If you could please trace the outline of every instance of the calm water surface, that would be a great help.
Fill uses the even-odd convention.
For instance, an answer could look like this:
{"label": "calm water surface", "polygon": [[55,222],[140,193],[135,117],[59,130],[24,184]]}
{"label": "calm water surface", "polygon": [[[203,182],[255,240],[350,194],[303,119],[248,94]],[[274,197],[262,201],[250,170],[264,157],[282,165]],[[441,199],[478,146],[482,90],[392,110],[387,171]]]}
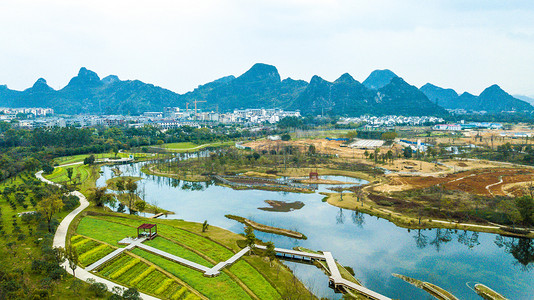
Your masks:
{"label": "calm water surface", "polygon": [[[144,177],[139,183],[140,190],[144,190],[148,203],[158,202],[158,206],[177,213],[168,217],[200,222],[207,220],[211,224],[239,233],[243,232],[243,224],[224,218],[225,214],[239,215],[267,225],[296,230],[306,235],[308,240],[298,240],[266,233],[256,232],[257,237],[265,241],[273,241],[277,247],[291,248],[298,245],[315,250],[331,251],[341,265],[353,267],[358,279],[367,287],[392,298],[403,299],[434,299],[426,293],[391,275],[397,273],[435,284],[449,291],[461,299],[482,299],[465,284],[484,283],[510,299],[534,299],[534,262],[534,241],[505,238],[492,234],[438,229],[417,231],[400,228],[386,220],[353,211],[337,208],[321,201],[323,195],[251,190],[235,190],[215,185],[211,182],[195,183],[144,174],[140,170],[141,163],[117,166],[126,175]],[[340,298],[328,286],[327,276],[319,269],[313,266],[289,262],[286,263],[305,284],[319,297]],[[285,212],[264,211],[257,208],[270,206],[264,200],[273,200],[289,202],[300,201],[306,204],[301,209]],[[326,176],[322,178],[362,184],[366,181],[340,176]],[[111,167],[104,166],[102,176],[96,184],[102,186],[112,175]],[[327,186],[320,186],[320,191],[325,191]]]}

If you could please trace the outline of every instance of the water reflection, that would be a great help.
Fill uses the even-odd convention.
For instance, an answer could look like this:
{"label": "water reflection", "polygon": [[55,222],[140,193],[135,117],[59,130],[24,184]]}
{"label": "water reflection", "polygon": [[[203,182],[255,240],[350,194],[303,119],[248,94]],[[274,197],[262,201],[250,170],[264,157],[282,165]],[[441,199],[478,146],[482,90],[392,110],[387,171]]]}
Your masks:
{"label": "water reflection", "polygon": [[515,259],[516,259],[517,263],[521,265],[523,271],[531,271],[534,267],[534,242],[532,239],[522,238],[507,237],[498,235],[495,240],[495,244],[500,248],[504,248],[505,251],[512,254]]}

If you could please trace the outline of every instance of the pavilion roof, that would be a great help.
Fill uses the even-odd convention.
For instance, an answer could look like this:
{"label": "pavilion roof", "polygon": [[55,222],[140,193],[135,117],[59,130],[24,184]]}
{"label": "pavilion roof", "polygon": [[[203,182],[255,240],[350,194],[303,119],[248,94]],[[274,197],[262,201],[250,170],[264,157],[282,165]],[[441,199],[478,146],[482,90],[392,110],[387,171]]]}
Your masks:
{"label": "pavilion roof", "polygon": [[153,224],[145,223],[141,225],[137,228],[140,229],[148,229],[152,228],[156,226],[156,224]]}

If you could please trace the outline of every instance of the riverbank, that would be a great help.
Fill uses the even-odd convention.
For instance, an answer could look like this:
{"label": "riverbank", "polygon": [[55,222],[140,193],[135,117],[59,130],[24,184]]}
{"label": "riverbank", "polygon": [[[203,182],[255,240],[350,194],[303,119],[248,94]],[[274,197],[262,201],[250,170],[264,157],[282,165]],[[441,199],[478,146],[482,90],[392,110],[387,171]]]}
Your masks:
{"label": "riverbank", "polygon": [[281,228],[279,228],[258,223],[248,219],[239,216],[231,215],[225,215],[226,218],[234,220],[239,222],[247,226],[249,226],[256,230],[268,233],[272,233],[287,236],[292,238],[301,239],[308,239],[305,235],[299,232]]}
{"label": "riverbank", "polygon": [[419,217],[396,212],[386,208],[382,207],[366,197],[358,197],[354,194],[350,193],[344,193],[342,200],[339,193],[324,193],[327,197],[325,201],[331,205],[345,209],[354,210],[385,219],[400,227],[410,229],[423,229],[438,228],[484,232],[497,234],[518,237],[534,238],[534,233],[524,234],[516,233],[506,230],[506,226],[485,225],[479,224],[463,223],[447,220],[424,218],[419,219]]}

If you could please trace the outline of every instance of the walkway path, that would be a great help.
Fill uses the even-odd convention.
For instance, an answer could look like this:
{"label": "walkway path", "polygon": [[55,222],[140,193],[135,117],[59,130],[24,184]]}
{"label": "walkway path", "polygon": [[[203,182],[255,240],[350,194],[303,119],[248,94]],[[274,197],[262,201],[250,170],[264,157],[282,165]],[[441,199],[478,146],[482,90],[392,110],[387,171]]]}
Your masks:
{"label": "walkway path", "polygon": [[226,261],[222,262],[219,263],[212,268],[208,270],[208,271],[204,273],[204,276],[210,277],[217,276],[220,274],[220,270],[227,266],[229,266],[233,264],[244,255],[250,251],[250,247],[247,246]]}
{"label": "walkway path", "polygon": [[205,273],[209,270],[209,268],[199,264],[180,257],[171,254],[153,247],[147,245],[141,244],[139,244],[136,246],[144,250],[155,254],[176,262],[185,266],[196,270]]}
{"label": "walkway path", "polygon": [[331,274],[330,278],[330,282],[336,287],[340,285],[347,288],[353,289],[371,299],[380,300],[392,300],[387,297],[375,292],[355,283],[342,278],[336,263],[331,253],[329,252],[324,252],[324,256],[326,260],[328,268]]}
{"label": "walkway path", "polygon": [[[274,250],[275,252],[285,254],[297,256],[307,257],[319,260],[326,260],[327,265],[331,275],[330,278],[330,282],[335,286],[333,287],[341,286],[355,290],[359,293],[371,299],[380,300],[392,300],[387,297],[366,288],[351,281],[344,279],[341,275],[334,258],[330,252],[323,252],[323,254],[312,253],[280,248],[275,248]],[[266,249],[266,246],[258,245],[253,246],[259,249]]]}
{"label": "walkway path", "polygon": [[[70,194],[78,197],[80,201],[80,206],[67,215],[61,222],[58,227],[54,236],[53,243],[54,248],[60,247],[65,248],[68,229],[73,219],[82,211],[89,206],[89,203],[84,195],[77,191],[70,193]],[[74,272],[70,267],[68,261],[66,261],[60,266],[64,267],[67,272],[73,275],[80,280],[87,281],[88,279],[92,279],[96,282],[105,284],[110,292],[114,287],[118,287],[122,289],[126,289],[128,288],[97,276],[82,268],[77,268]],[[61,187],[62,186],[46,179],[42,176],[43,171],[40,171],[35,174],[36,178],[46,183]],[[158,298],[142,293],[140,293],[140,298],[147,300],[157,300]],[[78,162],[73,164],[79,164]],[[73,165],[72,163],[67,165]]]}

